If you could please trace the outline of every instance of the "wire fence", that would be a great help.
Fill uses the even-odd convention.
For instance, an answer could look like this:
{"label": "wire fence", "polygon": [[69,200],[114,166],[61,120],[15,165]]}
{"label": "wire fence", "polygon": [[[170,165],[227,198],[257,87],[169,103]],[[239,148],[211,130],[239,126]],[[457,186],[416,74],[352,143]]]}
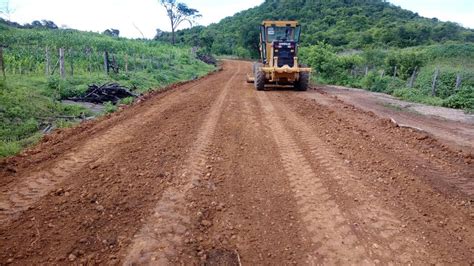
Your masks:
{"label": "wire fence", "polygon": [[146,54],[128,53],[116,53],[105,50],[96,50],[89,47],[85,47],[81,49],[75,48],[60,48],[56,49],[47,47],[27,46],[13,48],[9,47],[0,47],[0,70],[3,78],[13,75],[38,75],[43,74],[48,77],[54,75],[58,75],[62,78],[71,77],[78,74],[89,74],[102,72],[107,75],[114,73],[126,73],[160,69],[164,67],[172,66],[177,57],[176,53],[172,50],[168,53],[158,56],[151,56]]}

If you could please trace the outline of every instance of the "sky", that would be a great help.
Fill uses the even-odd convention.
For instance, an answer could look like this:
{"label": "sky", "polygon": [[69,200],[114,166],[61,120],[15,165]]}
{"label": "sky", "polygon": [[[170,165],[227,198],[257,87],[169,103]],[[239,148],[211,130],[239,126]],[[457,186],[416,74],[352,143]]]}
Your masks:
{"label": "sky", "polygon": [[[101,32],[109,28],[115,28],[120,30],[120,36],[135,38],[141,37],[140,30],[146,38],[152,38],[155,34],[157,28],[166,31],[171,29],[164,10],[157,0],[0,0],[0,8],[4,7],[6,2],[9,1],[11,11],[10,20],[22,23],[29,23],[34,20],[46,19],[54,21],[58,26],[62,26],[89,31]],[[443,21],[451,21],[456,22],[466,27],[474,28],[474,0],[388,0],[393,4],[416,12],[425,17],[436,17]],[[180,0],[189,6],[199,10],[204,17],[198,20],[198,25],[206,25],[220,21],[224,17],[230,16],[238,12],[261,4],[264,0]],[[181,28],[189,26],[183,23]]]}

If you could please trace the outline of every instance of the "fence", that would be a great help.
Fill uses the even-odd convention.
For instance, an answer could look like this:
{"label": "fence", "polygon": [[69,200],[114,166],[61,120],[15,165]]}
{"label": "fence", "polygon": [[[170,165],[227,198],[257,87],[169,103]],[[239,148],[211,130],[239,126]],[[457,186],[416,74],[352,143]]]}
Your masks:
{"label": "fence", "polygon": [[[403,80],[400,74],[399,66],[394,66],[389,68],[390,71],[386,71],[385,69],[378,69],[374,67],[368,66],[354,66],[347,72],[354,78],[368,76],[372,72],[379,73],[381,78],[389,75],[390,77],[397,78]],[[442,73],[439,67],[436,67],[432,73],[431,92],[431,96],[437,96],[437,89],[439,84],[439,80]],[[409,77],[406,82],[408,88],[414,88],[420,71],[420,67],[416,66],[411,70],[409,72]],[[453,85],[451,89],[455,91],[459,90],[463,83],[463,77],[462,73],[449,73],[452,75]]]}
{"label": "fence", "polygon": [[77,74],[89,74],[101,72],[107,75],[122,72],[126,73],[159,69],[165,65],[172,66],[172,61],[176,58],[176,54],[172,51],[159,57],[145,54],[135,53],[116,53],[106,50],[100,51],[87,47],[82,49],[64,48],[57,48],[28,46],[14,48],[6,47],[0,47],[0,71],[4,79],[11,75],[34,75],[43,74],[47,77],[57,75],[62,78],[71,77]]}

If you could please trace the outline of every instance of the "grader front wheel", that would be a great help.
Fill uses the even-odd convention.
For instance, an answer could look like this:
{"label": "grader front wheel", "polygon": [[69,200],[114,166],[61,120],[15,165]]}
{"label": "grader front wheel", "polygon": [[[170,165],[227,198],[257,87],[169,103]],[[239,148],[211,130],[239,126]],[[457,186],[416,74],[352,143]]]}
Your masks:
{"label": "grader front wheel", "polygon": [[258,91],[260,91],[264,90],[265,84],[265,73],[263,71],[257,70],[255,73],[255,79],[254,83],[255,87]]}

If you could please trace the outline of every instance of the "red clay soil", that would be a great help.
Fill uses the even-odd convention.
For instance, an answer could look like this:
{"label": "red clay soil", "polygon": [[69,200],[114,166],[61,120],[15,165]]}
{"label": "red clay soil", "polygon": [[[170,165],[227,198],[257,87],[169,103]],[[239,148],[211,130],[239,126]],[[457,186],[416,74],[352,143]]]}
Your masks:
{"label": "red clay soil", "polygon": [[407,102],[399,100],[392,96],[381,93],[376,93],[364,90],[335,86],[318,86],[307,92],[299,94],[300,97],[311,98],[324,105],[333,106],[339,101],[349,104],[366,111],[372,112],[381,117],[393,120],[399,125],[416,129],[423,131],[432,135],[439,141],[450,146],[454,149],[460,149],[468,153],[474,153],[474,114],[469,114],[465,113],[461,110],[439,107]]}
{"label": "red clay soil", "polygon": [[225,61],[223,71],[151,96],[137,104],[107,117],[48,135],[37,147],[0,163],[0,264],[203,264],[207,265],[292,264],[425,264],[432,263],[473,265],[474,261],[474,159],[472,154],[455,150],[427,134],[396,126],[389,121],[340,101],[324,105],[290,90],[274,89],[258,92],[245,82],[246,73],[252,69],[250,63],[239,61]]}

